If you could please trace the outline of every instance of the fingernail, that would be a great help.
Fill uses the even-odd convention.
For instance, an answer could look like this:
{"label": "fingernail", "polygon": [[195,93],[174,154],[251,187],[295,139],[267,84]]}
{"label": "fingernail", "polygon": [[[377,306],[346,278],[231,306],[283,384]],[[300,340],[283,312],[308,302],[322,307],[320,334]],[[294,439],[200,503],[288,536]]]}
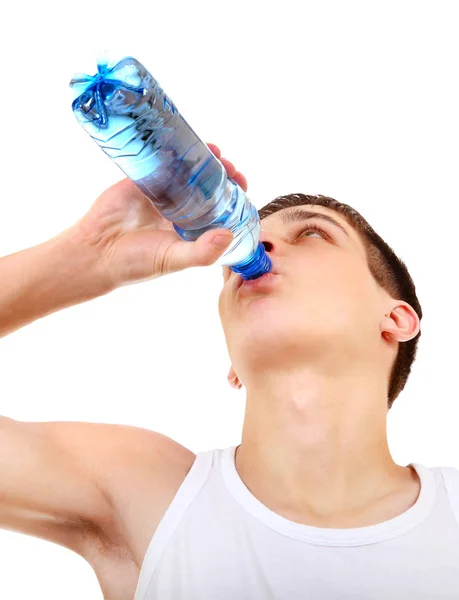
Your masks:
{"label": "fingernail", "polygon": [[212,240],[212,242],[215,246],[220,247],[226,247],[229,243],[231,240],[227,237],[229,236],[220,235],[216,235]]}

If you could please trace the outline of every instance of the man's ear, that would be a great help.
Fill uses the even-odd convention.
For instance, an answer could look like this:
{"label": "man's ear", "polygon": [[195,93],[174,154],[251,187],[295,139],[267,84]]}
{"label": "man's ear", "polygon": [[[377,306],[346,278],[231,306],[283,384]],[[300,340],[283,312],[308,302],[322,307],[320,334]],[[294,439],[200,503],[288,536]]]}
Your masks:
{"label": "man's ear", "polygon": [[383,318],[381,322],[381,331],[384,338],[389,341],[405,342],[415,338],[420,329],[420,320],[415,310],[407,303],[399,301]]}
{"label": "man's ear", "polygon": [[233,365],[231,365],[227,378],[231,386],[235,389],[239,389],[243,386],[236,374],[232,366]]}

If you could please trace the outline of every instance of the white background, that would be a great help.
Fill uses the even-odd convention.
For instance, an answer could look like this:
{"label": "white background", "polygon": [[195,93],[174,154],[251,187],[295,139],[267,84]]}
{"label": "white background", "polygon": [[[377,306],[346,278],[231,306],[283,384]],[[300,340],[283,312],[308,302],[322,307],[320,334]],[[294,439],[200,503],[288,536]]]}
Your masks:
{"label": "white background", "polygon": [[[95,72],[95,58],[104,48],[121,48],[143,61],[203,141],[216,143],[248,178],[250,200],[259,208],[278,195],[297,192],[327,194],[356,208],[405,261],[415,281],[424,313],[418,357],[409,382],[387,417],[390,446],[395,462],[459,466],[457,364],[458,313],[457,280],[458,159],[459,125],[457,3],[444,1],[346,2],[280,2],[150,1],[73,3],[29,2],[6,3],[1,10],[0,110],[2,115],[0,218],[0,255],[7,255],[47,240],[77,221],[104,189],[124,176],[77,123],[71,111],[68,83],[75,71]],[[89,421],[136,425],[164,433],[196,452],[239,444],[244,410],[244,388],[236,393],[225,380],[230,364],[216,304],[222,283],[221,267],[214,265],[119,289],[97,300],[55,313],[0,340],[0,413],[24,421]],[[83,558],[55,544],[9,531],[0,531],[0,598],[102,599],[95,575]]]}

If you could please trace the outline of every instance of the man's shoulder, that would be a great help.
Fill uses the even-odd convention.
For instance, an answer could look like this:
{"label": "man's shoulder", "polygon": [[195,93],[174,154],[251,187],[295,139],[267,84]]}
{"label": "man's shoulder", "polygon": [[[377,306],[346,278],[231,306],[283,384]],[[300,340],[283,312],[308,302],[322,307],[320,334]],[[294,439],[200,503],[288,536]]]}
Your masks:
{"label": "man's shoulder", "polygon": [[459,468],[452,466],[439,466],[430,468],[441,475],[447,493],[449,497],[459,503]]}
{"label": "man's shoulder", "polygon": [[459,468],[452,466],[435,466],[426,468],[432,472],[437,483],[437,486],[442,485],[447,496],[457,523],[459,526]]}
{"label": "man's shoulder", "polygon": [[196,456],[193,452],[176,441],[162,434],[141,428],[132,427],[122,433],[117,429],[107,431],[106,435],[112,436],[112,450],[110,458],[106,460],[105,472],[100,476],[99,482],[112,507],[112,514],[106,522],[98,525],[99,532],[85,557],[94,570],[103,590],[111,590],[114,586],[119,590],[120,586],[133,592],[132,587],[136,584],[145,555],[155,531],[194,463]]}
{"label": "man's shoulder", "polygon": [[121,441],[118,447],[114,438],[113,453],[108,470],[104,475],[101,483],[112,504],[116,518],[121,524],[126,537],[126,542],[137,561],[142,561],[151,539],[164,514],[194,463],[196,456],[193,452],[178,442],[160,433],[140,428],[134,428],[130,433],[131,440],[128,447]]}

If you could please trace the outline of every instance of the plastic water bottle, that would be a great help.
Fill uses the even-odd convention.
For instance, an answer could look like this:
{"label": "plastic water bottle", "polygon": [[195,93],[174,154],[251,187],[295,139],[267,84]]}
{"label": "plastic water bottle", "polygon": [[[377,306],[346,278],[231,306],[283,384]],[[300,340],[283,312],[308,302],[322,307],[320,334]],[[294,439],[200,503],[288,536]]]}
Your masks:
{"label": "plastic water bottle", "polygon": [[93,75],[76,73],[70,82],[73,95],[72,109],[78,121],[89,135],[151,201],[159,213],[173,224],[174,229],[183,240],[194,241],[210,229],[225,228],[231,230],[234,236],[231,244],[217,262],[222,266],[228,266],[245,280],[255,279],[272,270],[272,263],[260,240],[260,220],[256,209],[240,186],[227,177],[226,169],[195,133],[153,77],[139,61],[129,55],[117,60],[106,54],[97,58],[97,73]]}

